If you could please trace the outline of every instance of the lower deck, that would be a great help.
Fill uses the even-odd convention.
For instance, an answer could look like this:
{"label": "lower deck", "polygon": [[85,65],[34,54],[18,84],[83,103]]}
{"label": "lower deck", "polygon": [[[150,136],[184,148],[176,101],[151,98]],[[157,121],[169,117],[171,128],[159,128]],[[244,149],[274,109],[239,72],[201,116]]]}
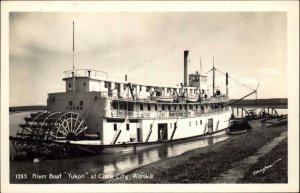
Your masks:
{"label": "lower deck", "polygon": [[213,133],[219,130],[222,130],[228,128],[230,124],[231,108],[226,108],[221,111],[217,111],[213,113],[203,114],[201,116],[189,117],[170,117],[166,118],[162,117],[158,117],[151,119],[133,119],[128,117],[124,119],[114,118],[103,118],[103,126],[100,133],[101,144],[106,145],[122,144],[139,143],[143,143],[161,141],[165,141],[185,138],[202,135],[209,133]]}

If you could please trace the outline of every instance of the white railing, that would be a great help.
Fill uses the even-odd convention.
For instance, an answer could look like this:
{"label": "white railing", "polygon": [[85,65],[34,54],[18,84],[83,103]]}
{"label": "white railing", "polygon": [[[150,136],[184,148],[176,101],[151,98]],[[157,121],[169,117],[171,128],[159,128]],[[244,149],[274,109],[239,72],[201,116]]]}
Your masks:
{"label": "white railing", "polygon": [[[122,95],[122,97],[119,97],[119,95],[115,90],[111,92],[105,91],[97,91],[97,93],[100,93],[100,97],[107,98],[114,100],[124,101],[139,102],[157,102],[157,99],[158,97],[143,95],[138,95],[134,94],[134,98],[132,98],[131,94]],[[215,103],[222,102],[226,102],[230,99],[226,96],[222,97],[216,97],[205,99],[201,99],[201,104]],[[179,98],[181,99],[177,102],[179,103],[184,104],[193,104],[191,103],[186,103],[185,98]],[[171,104],[178,104],[176,103],[168,103]]]}
{"label": "white railing", "polygon": [[110,112],[111,112],[109,117],[121,117],[123,118],[128,116],[130,118],[152,118],[159,117],[166,118],[185,117],[200,117],[200,116],[216,114],[227,111],[229,111],[229,107],[224,107],[226,108],[216,109],[203,110],[193,111],[153,111],[155,112],[149,111],[136,111],[116,110],[110,110]]}
{"label": "white railing", "polygon": [[108,73],[103,71],[96,70],[90,69],[76,69],[72,70],[64,71],[65,77],[66,78],[73,77],[74,74],[77,77],[98,77],[102,78],[104,73],[107,80],[108,76]]}

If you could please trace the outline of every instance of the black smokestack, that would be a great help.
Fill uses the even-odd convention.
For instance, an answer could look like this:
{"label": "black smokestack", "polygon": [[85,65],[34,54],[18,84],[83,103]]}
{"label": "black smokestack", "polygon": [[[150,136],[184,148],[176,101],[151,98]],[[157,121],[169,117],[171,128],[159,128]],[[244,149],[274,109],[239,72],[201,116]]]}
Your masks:
{"label": "black smokestack", "polygon": [[184,86],[188,86],[188,55],[189,51],[187,50],[185,50],[184,53]]}

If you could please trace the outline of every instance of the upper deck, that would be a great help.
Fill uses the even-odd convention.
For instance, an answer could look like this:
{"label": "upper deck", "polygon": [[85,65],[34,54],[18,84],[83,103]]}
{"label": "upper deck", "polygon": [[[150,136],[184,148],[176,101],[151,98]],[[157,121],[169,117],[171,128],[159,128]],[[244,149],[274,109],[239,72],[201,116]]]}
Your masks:
{"label": "upper deck", "polygon": [[[151,101],[164,102],[176,102],[180,103],[202,101],[213,102],[220,99],[211,96],[212,94],[207,87],[207,77],[199,74],[190,74],[190,84],[187,86],[182,85],[180,86],[161,86],[141,84],[125,81],[117,81],[108,79],[108,76],[106,72],[89,69],[77,69],[73,71],[65,71],[65,78],[62,79],[66,82],[66,92],[101,92],[101,96],[107,97],[120,100],[128,100],[143,101],[147,102]],[[218,93],[219,98],[222,96]],[[226,100],[223,97],[222,100]]]}

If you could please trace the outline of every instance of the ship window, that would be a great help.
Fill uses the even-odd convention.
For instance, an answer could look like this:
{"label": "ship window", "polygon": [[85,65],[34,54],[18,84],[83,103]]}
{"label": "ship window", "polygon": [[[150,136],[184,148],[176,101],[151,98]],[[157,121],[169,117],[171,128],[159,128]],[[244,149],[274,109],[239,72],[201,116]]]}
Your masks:
{"label": "ship window", "polygon": [[126,130],[129,131],[130,129],[130,125],[128,124],[126,124]]}
{"label": "ship window", "polygon": [[142,91],[142,85],[140,85],[140,89],[138,90]]}
{"label": "ship window", "polygon": [[108,82],[105,81],[104,84],[105,88],[108,88]]}
{"label": "ship window", "polygon": [[124,87],[123,88],[125,92],[126,89],[126,85],[124,83]]}
{"label": "ship window", "polygon": [[202,120],[200,120],[200,125],[202,125]]}
{"label": "ship window", "polygon": [[69,86],[69,90],[71,90],[72,84],[71,83],[67,86]]}
{"label": "ship window", "polygon": [[147,104],[148,108],[148,111],[152,110],[151,109],[151,105],[149,104]]}
{"label": "ship window", "polygon": [[146,92],[150,92],[150,88],[152,87],[148,86],[146,88]]}
{"label": "ship window", "polygon": [[128,103],[128,107],[126,107],[128,111],[134,111],[134,107],[136,107],[137,110],[137,106],[134,105],[134,103]]}
{"label": "ship window", "polygon": [[85,81],[83,84],[84,88],[86,85]]}
{"label": "ship window", "polygon": [[177,108],[177,105],[174,105],[174,110],[178,109]]}
{"label": "ship window", "polygon": [[197,105],[196,103],[195,108],[198,109],[198,104]]}
{"label": "ship window", "polygon": [[187,105],[185,103],[184,108],[185,106],[185,110],[187,110]]}
{"label": "ship window", "polygon": [[157,112],[157,104],[155,104],[155,109]]}
{"label": "ship window", "polygon": [[118,107],[118,103],[117,102],[113,102],[112,105],[113,109],[117,109]]}
{"label": "ship window", "polygon": [[162,110],[165,110],[165,106],[166,105],[162,104]]}
{"label": "ship window", "polygon": [[80,101],[80,106],[83,106],[83,101]]}
{"label": "ship window", "polygon": [[193,109],[193,105],[189,105],[189,109],[192,110]]}
{"label": "ship window", "polygon": [[117,129],[117,124],[114,124],[114,131],[118,130]]}
{"label": "ship window", "polygon": [[69,106],[73,106],[72,101],[69,101]]}
{"label": "ship window", "polygon": [[140,104],[140,110],[143,111],[143,104]]}
{"label": "ship window", "polygon": [[118,83],[115,83],[115,89],[119,88],[118,87]]}
{"label": "ship window", "polygon": [[171,105],[168,105],[168,109],[170,112],[171,108]]}
{"label": "ship window", "polygon": [[179,105],[179,110],[182,110],[182,105]]}

